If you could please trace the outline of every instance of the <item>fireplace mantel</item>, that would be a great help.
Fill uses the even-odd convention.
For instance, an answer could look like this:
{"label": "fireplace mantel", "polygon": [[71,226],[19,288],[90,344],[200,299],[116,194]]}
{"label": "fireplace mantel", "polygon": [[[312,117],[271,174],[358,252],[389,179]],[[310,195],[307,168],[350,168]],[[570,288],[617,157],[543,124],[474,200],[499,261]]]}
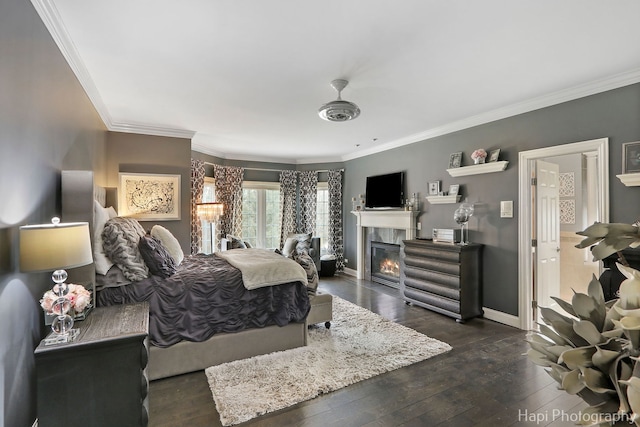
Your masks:
{"label": "fireplace mantel", "polygon": [[364,279],[365,269],[365,264],[366,236],[365,229],[370,227],[400,229],[406,230],[406,239],[414,239],[416,231],[416,221],[419,211],[389,210],[365,210],[363,211],[351,211],[352,214],[356,216],[357,220],[357,279]]}

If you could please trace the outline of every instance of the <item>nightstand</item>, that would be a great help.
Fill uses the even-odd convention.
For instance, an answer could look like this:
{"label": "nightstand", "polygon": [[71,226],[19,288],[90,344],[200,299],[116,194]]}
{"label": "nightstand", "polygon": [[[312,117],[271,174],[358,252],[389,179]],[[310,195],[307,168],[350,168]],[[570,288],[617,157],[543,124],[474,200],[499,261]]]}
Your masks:
{"label": "nightstand", "polygon": [[56,426],[146,426],[148,422],[148,381],[146,373],[148,358],[148,303],[95,308],[84,321],[78,322],[73,327],[79,329],[79,335],[72,343],[45,345],[43,340],[35,351],[37,378],[37,403],[38,423],[39,427]]}

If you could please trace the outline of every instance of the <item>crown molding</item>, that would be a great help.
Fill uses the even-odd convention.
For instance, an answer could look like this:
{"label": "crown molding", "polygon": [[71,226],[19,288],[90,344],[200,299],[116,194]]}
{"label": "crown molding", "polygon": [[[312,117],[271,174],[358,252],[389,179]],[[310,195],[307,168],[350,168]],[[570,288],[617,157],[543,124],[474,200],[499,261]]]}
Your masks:
{"label": "crown molding", "polygon": [[640,68],[626,72],[618,74],[573,87],[490,111],[476,115],[419,133],[402,138],[367,149],[345,155],[341,160],[346,161],[389,150],[395,148],[422,141],[506,118],[544,108],[622,87],[640,82]]}
{"label": "crown molding", "polygon": [[132,133],[148,135],[171,137],[187,139],[192,139],[195,134],[195,132],[188,130],[172,128],[143,124],[117,123],[112,122],[108,129],[115,132]]}

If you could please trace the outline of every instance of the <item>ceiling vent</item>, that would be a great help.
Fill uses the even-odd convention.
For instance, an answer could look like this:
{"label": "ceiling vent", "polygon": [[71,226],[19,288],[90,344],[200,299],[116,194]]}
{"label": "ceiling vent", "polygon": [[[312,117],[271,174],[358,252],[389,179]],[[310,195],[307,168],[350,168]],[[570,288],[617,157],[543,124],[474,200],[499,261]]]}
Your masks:
{"label": "ceiling vent", "polygon": [[355,104],[351,102],[342,100],[340,94],[343,89],[348,85],[348,80],[336,79],[331,82],[331,86],[338,92],[338,96],[337,100],[324,104],[318,111],[320,117],[326,121],[340,122],[352,120],[358,117],[360,113],[360,108]]}

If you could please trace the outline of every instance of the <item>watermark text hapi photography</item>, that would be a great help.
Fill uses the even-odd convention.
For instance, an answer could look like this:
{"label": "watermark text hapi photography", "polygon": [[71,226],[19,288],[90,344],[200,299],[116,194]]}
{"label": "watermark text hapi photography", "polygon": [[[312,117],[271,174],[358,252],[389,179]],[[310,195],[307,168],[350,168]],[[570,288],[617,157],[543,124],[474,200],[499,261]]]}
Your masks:
{"label": "watermark text hapi photography", "polygon": [[593,424],[605,422],[616,423],[627,423],[633,426],[633,414],[625,413],[588,413],[578,412],[572,413],[559,409],[540,411],[529,411],[521,408],[518,412],[518,422],[527,422],[539,424],[546,424],[555,421],[564,421],[577,423],[586,421]]}

